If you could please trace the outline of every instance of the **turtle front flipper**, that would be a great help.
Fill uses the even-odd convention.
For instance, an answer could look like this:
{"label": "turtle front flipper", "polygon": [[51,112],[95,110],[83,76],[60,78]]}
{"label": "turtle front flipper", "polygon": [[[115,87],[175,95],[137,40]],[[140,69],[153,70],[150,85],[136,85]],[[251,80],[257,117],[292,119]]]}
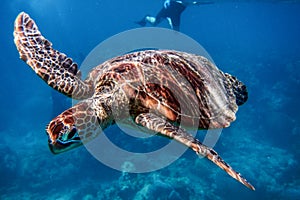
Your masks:
{"label": "turtle front flipper", "polygon": [[78,71],[78,67],[76,63],[70,58],[56,50],[52,48],[52,44],[46,39],[42,36],[35,23],[27,13],[21,12],[17,17],[15,21],[14,32],[14,41],[19,52],[20,58],[28,64],[48,85],[62,93],[66,95],[75,99],[85,99],[93,95],[93,89],[92,85],[87,83],[83,81],[76,75]]}
{"label": "turtle front flipper", "polygon": [[246,186],[252,190],[256,190],[246,179],[242,177],[240,173],[237,172],[218,155],[218,153],[211,148],[204,145],[198,140],[181,128],[173,125],[167,121],[161,118],[154,114],[150,113],[143,113],[138,115],[135,120],[137,124],[141,125],[147,128],[164,136],[166,136],[179,142],[187,146],[193,150],[199,155],[203,156],[207,158],[228,173],[232,177]]}

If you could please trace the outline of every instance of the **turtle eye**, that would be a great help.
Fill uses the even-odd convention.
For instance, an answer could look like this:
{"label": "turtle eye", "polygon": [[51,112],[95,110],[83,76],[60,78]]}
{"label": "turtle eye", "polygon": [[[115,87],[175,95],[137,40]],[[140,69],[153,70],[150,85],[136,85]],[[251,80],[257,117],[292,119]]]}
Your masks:
{"label": "turtle eye", "polygon": [[77,131],[77,130],[74,126],[67,136],[67,139],[72,139],[75,135]]}

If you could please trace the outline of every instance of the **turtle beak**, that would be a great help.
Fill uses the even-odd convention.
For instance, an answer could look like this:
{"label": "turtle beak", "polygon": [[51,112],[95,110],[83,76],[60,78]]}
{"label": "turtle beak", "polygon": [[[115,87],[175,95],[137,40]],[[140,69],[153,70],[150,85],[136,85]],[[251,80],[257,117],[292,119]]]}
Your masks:
{"label": "turtle beak", "polygon": [[58,141],[54,142],[54,143],[49,140],[48,143],[50,151],[54,154],[57,154],[65,152],[82,145],[81,141],[80,140],[76,142],[72,142],[64,143],[62,145],[62,143]]}
{"label": "turtle beak", "polygon": [[50,151],[54,154],[58,154],[62,152],[63,151],[59,151],[59,148],[56,148],[56,146],[52,144],[50,143],[52,142],[48,142],[49,147]]}
{"label": "turtle beak", "polygon": [[64,132],[60,131],[59,134],[55,134],[49,130],[48,131],[50,132],[47,132],[48,136],[48,144],[50,149],[52,153],[57,154],[65,152],[82,145],[82,141],[80,139],[76,130],[76,128],[72,128],[71,131],[68,131]]}
{"label": "turtle beak", "polygon": [[81,145],[82,145],[82,142],[78,134],[78,131],[74,123],[74,121],[72,115],[68,116],[64,115],[56,117],[52,120],[46,128],[46,132],[48,136],[48,144],[50,149],[52,153],[57,154],[68,151]]}

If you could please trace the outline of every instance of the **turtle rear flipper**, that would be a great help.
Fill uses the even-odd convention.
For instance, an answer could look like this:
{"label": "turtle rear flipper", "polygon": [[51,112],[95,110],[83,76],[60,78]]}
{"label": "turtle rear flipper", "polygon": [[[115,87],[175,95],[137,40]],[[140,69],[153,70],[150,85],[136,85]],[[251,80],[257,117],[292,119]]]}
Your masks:
{"label": "turtle rear flipper", "polygon": [[240,81],[235,77],[227,73],[223,74],[225,75],[228,81],[231,86],[230,88],[232,89],[234,94],[236,98],[236,102],[238,106],[240,106],[244,104],[248,99],[248,92],[246,86]]}
{"label": "turtle rear flipper", "polygon": [[218,155],[218,153],[211,148],[202,144],[201,142],[185,131],[182,128],[174,126],[170,123],[154,114],[150,113],[143,113],[138,115],[135,120],[137,124],[141,125],[164,136],[166,136],[179,142],[187,146],[193,150],[199,155],[207,158],[215,164],[225,171],[232,177],[250,189],[255,191],[255,188],[244,178],[243,178],[241,174],[237,172]]}
{"label": "turtle rear flipper", "polygon": [[89,84],[83,81],[76,75],[78,71],[78,66],[72,59],[68,57],[64,54],[52,48],[52,44],[47,39],[42,36],[35,23],[28,14],[23,12],[18,15],[15,21],[14,34],[14,41],[19,52],[20,58],[28,64],[48,85],[62,93],[70,97],[77,99],[84,99],[90,97],[93,93],[93,87]]}

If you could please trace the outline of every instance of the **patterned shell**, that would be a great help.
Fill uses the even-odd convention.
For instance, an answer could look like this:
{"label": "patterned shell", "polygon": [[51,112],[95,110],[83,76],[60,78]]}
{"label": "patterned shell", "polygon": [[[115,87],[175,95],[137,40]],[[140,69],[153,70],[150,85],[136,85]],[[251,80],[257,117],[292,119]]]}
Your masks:
{"label": "patterned shell", "polygon": [[239,105],[243,104],[247,99],[247,91],[245,86],[234,77],[221,71],[207,59],[201,56],[180,52],[167,50],[155,51],[148,50],[129,54],[114,58],[96,67],[89,75],[88,79],[94,83],[95,93],[103,91],[97,91],[98,86],[111,82],[110,80],[118,80],[116,84],[125,92],[128,98],[133,100],[134,105],[131,105],[131,112],[135,115],[144,112],[144,108],[149,108],[172,121],[194,125],[198,123],[198,127],[203,129],[212,128],[221,128],[229,126],[231,122],[235,120],[235,114]]}

